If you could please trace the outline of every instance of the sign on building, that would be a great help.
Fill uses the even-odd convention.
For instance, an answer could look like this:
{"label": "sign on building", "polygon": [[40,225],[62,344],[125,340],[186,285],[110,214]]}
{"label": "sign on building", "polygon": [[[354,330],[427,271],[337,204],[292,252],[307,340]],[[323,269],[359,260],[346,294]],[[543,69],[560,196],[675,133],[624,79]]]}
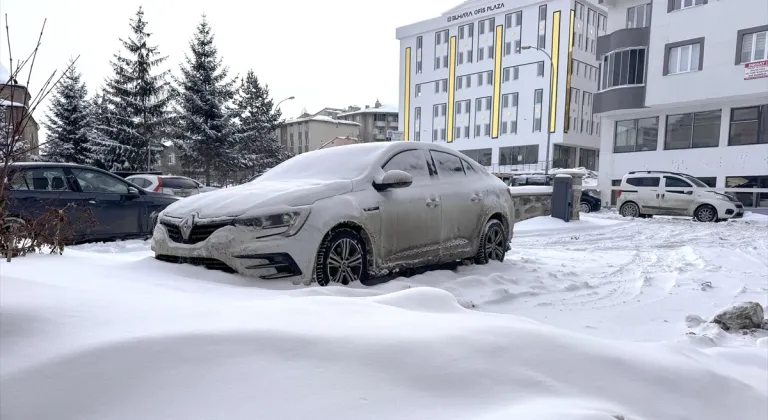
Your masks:
{"label": "sign on building", "polygon": [[386,141],[403,141],[404,135],[403,136],[403,131],[396,131],[388,130],[387,132],[387,136]]}
{"label": "sign on building", "polygon": [[745,75],[744,80],[750,80],[768,77],[768,60],[761,61],[751,62],[745,64]]}

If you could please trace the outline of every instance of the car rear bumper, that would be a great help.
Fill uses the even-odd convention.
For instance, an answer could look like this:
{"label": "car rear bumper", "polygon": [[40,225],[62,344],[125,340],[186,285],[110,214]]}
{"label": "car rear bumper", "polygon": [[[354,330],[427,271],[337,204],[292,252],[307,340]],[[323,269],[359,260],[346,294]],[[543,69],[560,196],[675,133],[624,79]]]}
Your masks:
{"label": "car rear bumper", "polygon": [[267,238],[257,238],[249,228],[230,226],[221,227],[211,233],[206,239],[194,244],[178,243],[178,237],[169,233],[169,228],[159,223],[153,233],[151,248],[158,260],[174,263],[186,263],[226,272],[238,273],[247,276],[267,280],[285,278],[289,278],[295,283],[307,282],[313,278],[315,258],[322,237],[307,225],[298,234],[292,237],[275,236]]}

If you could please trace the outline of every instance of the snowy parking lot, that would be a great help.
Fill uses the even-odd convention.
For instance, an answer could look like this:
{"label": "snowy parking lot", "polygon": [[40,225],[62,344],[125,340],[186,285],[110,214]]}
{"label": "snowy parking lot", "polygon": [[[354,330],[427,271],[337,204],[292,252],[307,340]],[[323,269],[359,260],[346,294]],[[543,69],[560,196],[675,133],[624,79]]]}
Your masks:
{"label": "snowy parking lot", "polygon": [[579,419],[583,420],[764,419],[768,413],[768,333],[729,334],[709,324],[689,328],[684,319],[691,313],[709,319],[720,309],[744,300],[768,305],[768,217],[749,214],[744,219],[714,224],[697,223],[685,218],[623,219],[611,212],[599,212],[568,224],[552,218],[535,218],[516,225],[511,249],[503,263],[433,271],[372,286],[326,287],[295,286],[288,281],[260,281],[190,266],[154,261],[147,241],[75,246],[61,255],[33,255],[0,265],[0,379],[0,416],[4,419],[308,419]]}

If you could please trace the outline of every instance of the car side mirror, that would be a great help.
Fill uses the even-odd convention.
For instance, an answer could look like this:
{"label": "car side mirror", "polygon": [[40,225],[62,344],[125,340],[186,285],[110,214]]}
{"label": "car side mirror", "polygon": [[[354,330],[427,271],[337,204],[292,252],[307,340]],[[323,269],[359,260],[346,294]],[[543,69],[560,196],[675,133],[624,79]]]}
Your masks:
{"label": "car side mirror", "polygon": [[374,182],[373,186],[377,191],[381,191],[398,188],[404,188],[410,186],[413,181],[412,175],[404,171],[398,170],[390,170],[385,173],[380,182]]}
{"label": "car side mirror", "polygon": [[134,187],[128,187],[128,195],[133,196],[140,196],[140,193],[138,189]]}

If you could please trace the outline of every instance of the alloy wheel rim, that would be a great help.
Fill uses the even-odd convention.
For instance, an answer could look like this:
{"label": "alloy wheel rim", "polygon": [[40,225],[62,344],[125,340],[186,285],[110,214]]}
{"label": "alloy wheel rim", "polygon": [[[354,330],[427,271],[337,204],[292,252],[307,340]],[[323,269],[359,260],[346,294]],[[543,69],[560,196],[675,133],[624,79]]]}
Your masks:
{"label": "alloy wheel rim", "polygon": [[636,207],[633,205],[628,205],[626,206],[625,206],[623,211],[623,215],[629,217],[635,217],[637,214]]}
{"label": "alloy wheel rim", "polygon": [[703,208],[699,211],[699,216],[702,221],[707,221],[705,222],[711,221],[714,217],[714,215],[711,209],[707,207]]}
{"label": "alloy wheel rim", "polygon": [[488,231],[486,237],[485,250],[485,254],[489,260],[503,261],[505,253],[504,235],[501,229],[497,226],[493,226]]}
{"label": "alloy wheel rim", "polygon": [[363,264],[363,253],[359,244],[354,240],[347,238],[343,238],[333,244],[330,250],[327,266],[327,274],[331,282],[340,283],[351,283],[359,280],[362,276]]}
{"label": "alloy wheel rim", "polygon": [[581,203],[580,206],[580,211],[586,213],[590,211],[590,207],[585,203]]}

